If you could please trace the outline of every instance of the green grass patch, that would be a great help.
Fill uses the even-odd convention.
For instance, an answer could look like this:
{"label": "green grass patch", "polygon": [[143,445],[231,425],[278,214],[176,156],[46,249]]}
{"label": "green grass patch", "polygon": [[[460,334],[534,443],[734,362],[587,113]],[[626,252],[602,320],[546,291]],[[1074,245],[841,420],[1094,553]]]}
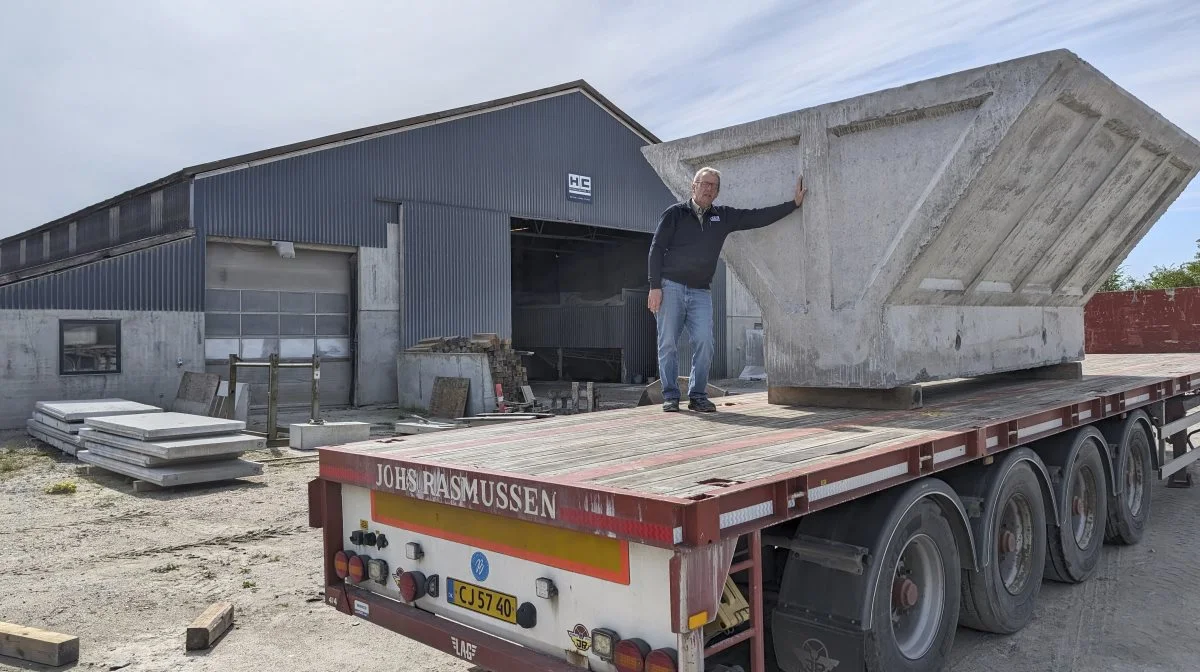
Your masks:
{"label": "green grass patch", "polygon": [[45,493],[53,495],[62,494],[73,494],[77,492],[77,487],[75,483],[71,481],[62,481],[49,486],[45,489]]}

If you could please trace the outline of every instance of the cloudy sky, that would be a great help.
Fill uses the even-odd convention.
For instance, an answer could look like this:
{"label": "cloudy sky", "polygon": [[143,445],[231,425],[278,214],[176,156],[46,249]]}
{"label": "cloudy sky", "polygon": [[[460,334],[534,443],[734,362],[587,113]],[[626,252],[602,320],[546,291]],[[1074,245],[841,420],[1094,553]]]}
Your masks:
{"label": "cloudy sky", "polygon": [[[257,0],[147,1],[4,0],[0,45],[0,238],[18,232],[190,165],[362,126],[496,98],[582,77],[665,140],[1045,50],[1068,47],[1196,138],[1200,136],[1200,3],[1193,0],[948,0],[676,2],[523,0],[463,2]],[[1128,269],[1139,276],[1155,266],[1191,258],[1200,230],[1200,185],[1197,179],[1129,258]]]}

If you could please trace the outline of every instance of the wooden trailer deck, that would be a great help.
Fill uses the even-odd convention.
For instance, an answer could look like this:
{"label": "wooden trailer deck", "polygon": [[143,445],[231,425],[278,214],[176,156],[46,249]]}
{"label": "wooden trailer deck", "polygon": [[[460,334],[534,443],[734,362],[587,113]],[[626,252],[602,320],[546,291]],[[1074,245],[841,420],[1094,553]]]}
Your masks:
{"label": "wooden trailer deck", "polygon": [[[716,399],[718,413],[663,413],[657,406],[566,416],[532,422],[371,441],[321,450],[321,478],[534,520],[611,533],[662,545],[699,543],[740,532],[744,527],[811,511],[1128,410],[1141,407],[1200,385],[1200,354],[1094,355],[1085,362],[1082,380],[972,380],[927,385],[923,409],[898,411],[769,406],[764,392]],[[471,479],[481,479],[482,493],[505,482],[508,506],[501,506],[495,489],[485,502],[471,493]]]}

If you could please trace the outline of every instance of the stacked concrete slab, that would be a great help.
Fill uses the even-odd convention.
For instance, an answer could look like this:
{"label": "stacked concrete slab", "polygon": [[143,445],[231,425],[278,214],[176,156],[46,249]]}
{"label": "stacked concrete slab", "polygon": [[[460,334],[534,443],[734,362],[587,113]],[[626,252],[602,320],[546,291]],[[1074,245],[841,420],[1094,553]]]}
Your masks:
{"label": "stacked concrete slab", "polygon": [[88,418],[79,433],[82,449],[76,454],[80,461],[163,487],[227,480],[261,474],[262,464],[240,459],[243,452],[265,448],[265,439],[244,433],[245,422],[183,413],[167,413]]}
{"label": "stacked concrete slab", "polygon": [[121,399],[46,401],[37,402],[32,417],[26,421],[27,433],[71,455],[75,455],[82,444],[78,435],[87,418],[139,414],[157,413],[163,410],[157,407]]}
{"label": "stacked concrete slab", "polygon": [[926,381],[1022,370],[1079,361],[1084,357],[1083,306],[1195,176],[1200,162],[1200,143],[1073,54],[1060,49],[643,148],[646,158],[681,200],[689,197],[694,172],[711,165],[724,173],[717,205],[762,207],[790,200],[801,173],[809,190],[802,209],[768,228],[731,234],[725,248],[726,262],[760,305],[765,327],[765,365],[773,399],[787,403],[783,388],[829,395],[831,388],[889,390]]}

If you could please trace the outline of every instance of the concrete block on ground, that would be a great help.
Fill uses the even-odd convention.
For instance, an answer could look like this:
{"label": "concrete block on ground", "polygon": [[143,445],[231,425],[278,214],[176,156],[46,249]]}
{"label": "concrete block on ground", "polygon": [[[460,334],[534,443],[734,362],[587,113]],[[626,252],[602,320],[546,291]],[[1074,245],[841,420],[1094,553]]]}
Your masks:
{"label": "concrete block on ground", "polygon": [[173,460],[197,458],[216,458],[227,455],[237,455],[248,451],[266,449],[266,438],[240,433],[192,438],[143,441],[106,433],[92,428],[86,428],[79,433],[84,441],[97,443],[165,460]]}
{"label": "concrete block on ground", "polygon": [[109,471],[145,481],[161,487],[169,487],[235,479],[262,474],[262,464],[240,459],[158,467],[142,467],[110,459],[85,450],[76,455],[81,461]]}
{"label": "concrete block on ground", "polygon": [[68,422],[77,422],[82,421],[89,417],[116,416],[162,412],[162,408],[125,400],[112,398],[112,399],[45,401],[40,401],[35,404],[35,409],[57,419]]}
{"label": "concrete block on ground", "polygon": [[245,429],[246,422],[175,412],[159,413],[118,417],[90,418],[85,420],[86,425],[108,433],[140,440],[170,439],[208,436],[240,432]]}
{"label": "concrete block on ground", "polygon": [[1200,143],[1070,52],[1060,49],[641,148],[647,159],[680,200],[687,198],[696,168],[709,164],[723,172],[717,205],[757,208],[791,201],[799,174],[809,188],[803,207],[770,226],[729,235],[723,257],[761,308],[765,330],[765,367],[772,386],[887,389],[915,383],[1012,371],[1081,360],[1084,354],[1083,307],[1194,177],[1200,164]]}
{"label": "concrete block on ground", "polygon": [[494,411],[496,407],[496,398],[489,359],[487,353],[451,353],[409,352],[401,352],[397,359],[398,398],[401,408],[428,409],[432,396],[434,381],[439,377],[469,378],[470,382],[465,414],[472,415]]}
{"label": "concrete block on ground", "polygon": [[146,467],[158,467],[187,464],[218,462],[222,460],[234,459],[240,456],[241,452],[202,457],[197,457],[165,459],[110,446],[84,439],[83,446],[88,452],[99,456],[137,466]]}
{"label": "concrete block on ground", "polygon": [[370,423],[360,422],[327,422],[323,424],[302,423],[289,425],[289,444],[292,449],[301,450],[312,450],[324,446],[331,446],[369,440],[371,427]]}

